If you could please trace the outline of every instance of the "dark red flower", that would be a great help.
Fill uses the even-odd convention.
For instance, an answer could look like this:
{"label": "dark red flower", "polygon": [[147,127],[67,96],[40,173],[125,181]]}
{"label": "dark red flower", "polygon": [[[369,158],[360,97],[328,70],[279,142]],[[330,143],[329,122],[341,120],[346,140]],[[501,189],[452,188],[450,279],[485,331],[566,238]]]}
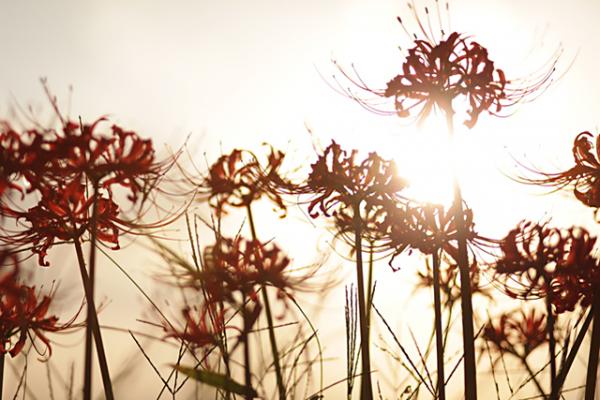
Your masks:
{"label": "dark red flower", "polygon": [[[446,304],[454,304],[461,299],[460,279],[458,265],[448,260],[448,262],[442,263],[439,269],[440,288],[442,293],[445,297]],[[472,294],[474,295],[478,294],[491,300],[492,296],[488,288],[481,284],[481,272],[477,262],[472,262],[470,269],[470,278]],[[432,289],[434,281],[432,266],[428,261],[424,270],[417,270],[417,280],[416,289]]]}
{"label": "dark red flower", "polygon": [[600,262],[593,254],[596,240],[584,229],[575,227],[563,230],[529,222],[523,222],[515,229],[511,230],[501,244],[502,255],[495,265],[496,275],[502,279],[505,290],[510,296],[526,299],[548,297],[556,313],[572,311],[581,299],[584,306],[592,303],[600,280]]}
{"label": "dark red flower", "polygon": [[[464,122],[467,127],[472,128],[476,123],[481,113],[486,112],[497,116],[504,108],[514,105],[547,86],[554,69],[555,59],[548,71],[539,76],[528,80],[507,80],[503,71],[495,66],[493,61],[489,58],[487,49],[469,37],[456,32],[446,35],[441,28],[441,39],[436,39],[432,33],[425,31],[417,13],[412,9],[421,31],[421,38],[411,35],[412,44],[398,74],[389,81],[384,89],[373,89],[354,71],[350,74],[336,64],[342,75],[361,91],[374,95],[376,99],[364,99],[353,91],[340,86],[347,95],[372,111],[384,114],[395,114],[403,118],[415,115],[420,122],[435,109],[441,109],[446,116],[453,116],[455,112],[455,100],[463,99],[468,106],[467,112],[468,116]],[[394,111],[390,110],[381,105],[381,98],[393,98]],[[398,18],[402,26],[406,30],[402,20]]]}
{"label": "dark red flower", "polygon": [[254,201],[264,196],[273,202],[284,214],[287,208],[276,187],[289,187],[289,183],[281,176],[281,167],[285,154],[281,151],[271,148],[264,167],[255,154],[249,151],[236,149],[229,154],[221,156],[210,168],[208,174],[199,185],[202,188],[208,190],[209,202],[217,211],[224,211],[226,206],[237,207],[247,207]]}
{"label": "dark red flower", "polygon": [[[38,254],[40,265],[50,265],[44,260],[48,249],[54,244],[56,240],[69,241],[80,239],[82,235],[91,229],[91,218],[94,200],[87,195],[85,186],[77,182],[71,182],[62,187],[61,190],[43,190],[42,196],[37,205],[24,212],[14,212],[14,215],[27,227],[19,232],[7,233],[3,241],[16,244],[25,243],[33,246],[33,251]],[[112,245],[115,250],[119,248],[118,238],[119,232],[130,227],[129,223],[119,218],[119,208],[112,200],[109,194],[103,195],[98,194],[96,222],[96,231],[97,239],[105,243]]]}
{"label": "dark red flower", "polygon": [[600,148],[599,143],[600,139],[600,135],[593,141],[593,136],[590,132],[586,131],[578,134],[574,141],[572,152],[574,158],[575,166],[565,171],[556,173],[549,173],[532,171],[542,177],[538,178],[520,178],[520,180],[526,183],[552,187],[558,190],[569,186],[573,187],[575,196],[579,201],[588,206],[596,209],[600,208]]}
{"label": "dark red flower", "polygon": [[[456,214],[452,208],[446,210],[441,206],[426,204],[406,205],[389,203],[384,213],[384,217],[380,228],[383,233],[383,245],[394,252],[390,263],[394,262],[394,258],[408,249],[415,249],[424,254],[430,255],[437,251],[442,250],[456,262],[458,255],[458,233],[456,221]],[[488,245],[492,242],[478,234],[474,229],[473,212],[467,207],[463,213],[467,243],[479,248]]]}
{"label": "dark red flower", "polygon": [[370,153],[360,164],[356,159],[358,151],[353,149],[349,154],[333,141],[315,163],[311,165],[311,170],[306,183],[302,189],[305,193],[313,195],[308,208],[310,216],[315,218],[321,213],[326,216],[330,216],[332,212],[336,213],[339,209],[359,207],[361,202],[379,199],[397,197],[398,193],[407,186],[407,181],[397,176],[395,162],[383,159],[375,153]]}
{"label": "dark red flower", "polygon": [[192,310],[188,307],[182,311],[185,321],[185,329],[182,331],[169,326],[164,328],[167,332],[167,337],[174,337],[187,343],[194,349],[201,348],[208,346],[215,346],[219,344],[220,336],[225,330],[224,316],[222,312],[217,312],[214,306],[207,304],[199,310],[197,319],[192,316]]}
{"label": "dark red flower", "polygon": [[484,328],[482,338],[493,344],[498,350],[512,354],[524,359],[535,349],[548,342],[547,329],[546,325],[547,321],[547,316],[543,313],[537,313],[535,309],[531,309],[528,313],[522,310],[502,314],[494,321],[490,320]]}
{"label": "dark red flower", "polygon": [[198,284],[205,289],[213,301],[234,303],[238,302],[235,297],[237,292],[258,302],[256,291],[263,286],[271,286],[276,288],[280,291],[287,292],[296,288],[300,280],[287,275],[290,264],[290,260],[276,244],[249,240],[238,237],[234,239],[222,238],[217,245],[212,247],[205,252],[205,268],[200,272]]}
{"label": "dark red flower", "polygon": [[64,324],[58,324],[58,317],[47,315],[52,299],[52,294],[39,298],[34,287],[28,286],[18,283],[19,266],[16,257],[4,249],[0,254],[0,265],[5,269],[13,267],[11,271],[0,277],[0,353],[10,353],[13,357],[20,353],[26,343],[28,336],[33,335],[40,339],[48,351],[49,356],[52,352],[50,341],[46,336],[46,332],[57,332],[72,327],[75,317],[70,321]]}

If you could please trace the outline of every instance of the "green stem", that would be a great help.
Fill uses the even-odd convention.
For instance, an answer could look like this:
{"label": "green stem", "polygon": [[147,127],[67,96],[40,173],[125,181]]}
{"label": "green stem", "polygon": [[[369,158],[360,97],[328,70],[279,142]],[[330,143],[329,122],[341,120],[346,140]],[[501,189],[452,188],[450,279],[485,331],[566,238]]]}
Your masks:
{"label": "green stem", "polygon": [[362,227],[361,229],[362,222],[360,216],[360,207],[358,203],[354,207],[355,250],[356,254],[357,282],[359,308],[360,329],[361,337],[361,359],[362,363],[361,380],[361,400],[373,400],[372,391],[371,371],[370,360],[370,348],[368,338],[368,325],[365,301],[364,277],[362,255]]}
{"label": "green stem", "polygon": [[[465,400],[477,400],[476,364],[474,342],[472,294],[467,247],[466,230],[465,224],[461,190],[456,173],[456,168],[454,168],[454,216],[456,223],[457,234],[458,256],[457,262],[460,274],[461,292],[462,325],[463,331],[464,367]],[[453,115],[447,111],[446,116],[448,134],[452,138],[454,134]]]}
{"label": "green stem", "polygon": [[442,324],[441,296],[440,289],[440,280],[439,273],[440,263],[438,250],[435,250],[432,256],[433,281],[434,297],[435,321],[436,350],[437,360],[437,395],[439,400],[445,400],[445,385],[444,362],[444,352]]}
{"label": "green stem", "polygon": [[[280,400],[286,400],[286,394],[280,362],[280,358],[277,345],[271,308],[269,299],[266,288],[266,285],[262,285],[261,291],[267,319],[269,339],[272,353],[274,361],[274,365],[279,396]],[[247,204],[247,210],[248,218],[252,236],[252,239],[256,242],[258,241],[251,205]]]}
{"label": "green stem", "polygon": [[588,361],[585,394],[585,400],[593,400],[595,397],[595,393],[597,377],[600,346],[600,301],[596,300],[592,306],[593,318],[592,336]]}

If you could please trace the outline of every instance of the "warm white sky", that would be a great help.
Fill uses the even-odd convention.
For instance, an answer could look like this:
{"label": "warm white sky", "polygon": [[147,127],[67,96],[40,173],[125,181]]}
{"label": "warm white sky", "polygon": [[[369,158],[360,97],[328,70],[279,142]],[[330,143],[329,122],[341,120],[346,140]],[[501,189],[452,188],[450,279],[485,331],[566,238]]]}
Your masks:
{"label": "warm white sky", "polygon": [[[400,14],[410,21],[404,1],[315,0],[299,1],[256,0],[252,1],[11,1],[0,2],[0,115],[7,115],[13,101],[43,107],[47,106],[38,79],[44,75],[65,106],[69,85],[73,85],[72,114],[90,120],[107,113],[123,125],[155,139],[157,144],[180,145],[188,134],[199,152],[214,160],[222,151],[235,146],[257,148],[263,140],[288,149],[310,150],[310,140],[304,125],[308,125],[323,144],[333,137],[348,146],[357,146],[366,151],[378,150],[404,164],[425,161],[426,180],[444,169],[437,160],[443,149],[431,150],[432,142],[414,138],[414,129],[403,127],[396,118],[375,117],[330,89],[321,76],[329,77],[334,71],[330,61],[333,56],[346,66],[353,61],[366,79],[380,85],[393,76],[403,59],[396,46],[408,44],[394,17]],[[573,137],[582,130],[596,131],[600,122],[599,33],[600,2],[589,0],[564,1],[520,0],[491,1],[459,0],[451,2],[452,29],[469,34],[489,49],[491,58],[511,77],[534,71],[560,46],[565,50],[558,72],[565,75],[536,102],[522,106],[515,115],[503,120],[483,115],[476,129],[467,133],[467,147],[478,153],[462,167],[465,197],[476,210],[481,231],[499,235],[525,216],[540,218],[551,214],[557,224],[591,223],[591,213],[564,195],[539,199],[532,188],[513,185],[498,170],[511,171],[511,156],[536,165],[568,166]],[[126,324],[138,316],[119,313],[135,296],[128,283],[117,275],[109,283],[123,295],[107,305],[106,318],[117,324]],[[331,297],[333,309],[342,308],[342,296]],[[117,345],[133,350],[129,343]],[[306,156],[298,154],[295,160],[304,160]]]}

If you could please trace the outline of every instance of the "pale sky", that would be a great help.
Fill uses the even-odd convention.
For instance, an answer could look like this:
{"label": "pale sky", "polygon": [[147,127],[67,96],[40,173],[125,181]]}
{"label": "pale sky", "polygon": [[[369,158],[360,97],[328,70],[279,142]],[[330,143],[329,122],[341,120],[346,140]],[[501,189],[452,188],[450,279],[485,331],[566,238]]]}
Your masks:
{"label": "pale sky", "polygon": [[[189,136],[200,166],[205,164],[203,153],[210,161],[234,146],[258,149],[264,140],[293,152],[293,159],[302,162],[312,159],[308,126],[322,145],[334,138],[344,145],[395,157],[401,169],[424,171],[426,181],[444,173],[438,159],[443,150],[429,139],[414,138],[415,130],[395,118],[374,116],[330,88],[333,57],[347,67],[353,62],[366,80],[381,86],[399,70],[408,40],[395,19],[398,14],[411,21],[405,2],[388,0],[226,1],[65,1],[5,1],[0,1],[0,116],[6,116],[14,102],[48,110],[39,79],[44,76],[66,110],[69,86],[73,87],[71,114],[89,121],[108,113],[114,121],[153,139],[160,149],[166,142],[175,148]],[[515,185],[502,174],[514,172],[514,158],[531,165],[561,168],[570,167],[572,140],[582,130],[597,132],[600,124],[600,33],[597,22],[600,17],[600,2],[589,0],[562,1],[552,0],[456,0],[451,3],[451,29],[464,33],[488,48],[491,57],[510,79],[534,72],[560,48],[564,49],[555,76],[559,79],[535,102],[518,107],[515,114],[503,120],[483,114],[477,127],[463,135],[474,156],[460,165],[465,199],[474,207],[481,231],[499,236],[523,218],[552,217],[556,225],[583,224],[595,228],[591,213],[566,194],[541,198],[533,188]],[[146,307],[129,283],[108,264],[106,275],[99,280],[99,293],[111,298],[101,316],[108,324],[131,327]],[[107,334],[109,359],[114,372],[136,349],[127,334]],[[132,257],[136,250],[131,248],[115,256],[150,285],[146,267],[154,264],[153,255]],[[145,384],[131,383],[135,396],[155,396],[160,383],[142,359],[138,373]],[[65,337],[68,351],[58,346],[54,352],[65,376],[70,360],[80,361],[78,337]],[[69,265],[40,273],[48,279],[58,278],[78,289],[79,282]],[[340,358],[332,363],[330,381],[345,376],[344,349],[331,345]],[[327,309],[338,316],[344,308],[341,289],[328,297]],[[45,369],[32,366],[30,382],[44,382],[33,393],[45,393]],[[288,227],[272,226],[263,229],[287,239],[297,233]],[[14,392],[16,379],[7,371],[7,393]],[[398,315],[398,326],[410,325],[411,313]],[[343,319],[338,332],[323,330],[325,337],[343,335]],[[334,398],[343,393],[345,384],[331,391]],[[176,354],[161,363],[166,371]],[[76,302],[78,294],[64,296]],[[75,382],[82,378],[76,370]],[[383,276],[390,275],[382,265]]]}

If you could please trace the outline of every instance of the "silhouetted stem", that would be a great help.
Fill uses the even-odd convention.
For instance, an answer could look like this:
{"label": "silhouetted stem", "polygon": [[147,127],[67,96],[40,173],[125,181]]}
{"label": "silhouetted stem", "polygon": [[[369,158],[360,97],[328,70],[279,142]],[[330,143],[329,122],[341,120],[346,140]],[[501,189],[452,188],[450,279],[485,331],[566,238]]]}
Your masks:
{"label": "silhouetted stem", "polygon": [[[93,337],[96,344],[96,348],[100,367],[106,400],[114,400],[114,397],[107,364],[106,357],[98,321],[94,300],[91,294],[91,283],[86,269],[82,247],[79,238],[75,238],[74,243],[76,251],[80,272],[82,278],[86,300],[91,306],[94,311],[88,315],[91,319]],[[91,399],[91,387],[86,389],[84,385],[84,400]],[[87,395],[90,397],[85,397]]]}
{"label": "silhouetted stem", "polygon": [[[269,340],[274,361],[278,391],[280,400],[285,400],[286,396],[286,391],[284,385],[276,339],[273,320],[270,303],[265,285],[262,285],[262,294],[268,326]],[[251,205],[248,203],[247,210],[249,223],[253,240],[258,241]]]}
{"label": "silhouetted stem", "polygon": [[248,393],[245,397],[246,400],[252,400],[253,398],[251,394],[252,389],[251,368],[250,354],[249,335],[250,328],[248,318],[248,312],[246,306],[247,301],[246,296],[243,296],[243,314],[242,312],[244,329],[243,336],[244,365],[244,369],[245,383]]}
{"label": "silhouetted stem", "polygon": [[546,397],[546,395],[540,383],[536,377],[536,374],[532,369],[527,361],[525,357],[519,357],[522,363],[523,364],[535,385],[539,393],[542,397],[544,400]]}
{"label": "silhouetted stem", "polygon": [[367,325],[367,338],[370,343],[370,332],[371,311],[373,300],[373,277],[374,255],[373,248],[371,243],[369,250],[369,262],[368,266],[367,289],[366,315]]}
{"label": "silhouetted stem", "polygon": [[3,383],[4,373],[5,357],[5,353],[0,353],[0,400],[3,399]]}
{"label": "silhouetted stem", "polygon": [[592,307],[593,319],[592,336],[588,361],[586,383],[585,396],[585,400],[594,400],[595,394],[599,358],[600,344],[600,301],[596,300]]}
{"label": "silhouetted stem", "polygon": [[563,366],[562,365],[561,370],[557,378],[557,391],[560,392],[568,374],[571,367],[579,351],[579,349],[584,339],[590,324],[593,318],[593,311],[591,308],[586,318],[580,329],[578,334],[571,348]]}
{"label": "silhouetted stem", "polygon": [[440,280],[439,273],[440,263],[438,249],[432,254],[432,259],[434,299],[435,321],[436,350],[437,360],[437,394],[439,400],[445,400],[445,385],[444,362],[444,353],[442,323],[441,298],[440,287]]}
{"label": "silhouetted stem", "polygon": [[554,336],[554,316],[552,313],[552,303],[549,296],[546,296],[546,329],[548,333],[548,350],[550,358],[550,399],[554,400],[558,399],[559,395],[559,390],[556,384],[556,339]]}
{"label": "silhouetted stem", "polygon": [[[465,224],[461,190],[456,173],[454,176],[454,209],[457,233],[458,258],[457,262],[460,274],[461,292],[461,301],[464,355],[464,366],[465,400],[477,400],[476,365],[474,339],[472,296],[470,277],[470,272],[467,249],[466,229]],[[453,117],[451,113],[447,112],[446,117],[448,133],[452,139],[454,135]]]}
{"label": "silhouetted stem", "polygon": [[360,207],[357,203],[354,208],[355,249],[356,256],[357,278],[357,284],[359,308],[359,313],[361,340],[361,360],[362,364],[361,379],[361,400],[372,400],[372,386],[370,360],[370,349],[368,337],[368,324],[366,311],[365,298],[364,277],[362,255],[362,234],[360,212]]}

